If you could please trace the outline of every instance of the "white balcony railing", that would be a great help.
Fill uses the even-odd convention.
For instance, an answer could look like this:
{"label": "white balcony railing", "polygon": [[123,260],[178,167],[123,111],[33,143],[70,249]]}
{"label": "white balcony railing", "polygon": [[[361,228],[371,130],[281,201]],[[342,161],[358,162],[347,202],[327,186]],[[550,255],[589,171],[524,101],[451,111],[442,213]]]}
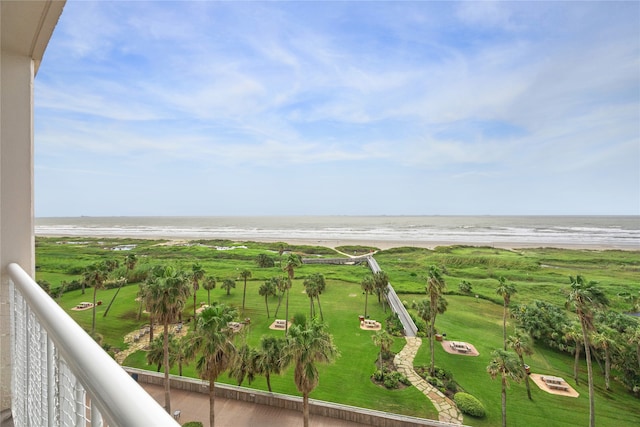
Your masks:
{"label": "white balcony railing", "polygon": [[175,420],[150,396],[54,301],[35,282],[20,266],[14,263],[7,266],[11,278],[12,332],[12,412],[15,426],[45,426],[49,427],[66,426],[178,426]]}

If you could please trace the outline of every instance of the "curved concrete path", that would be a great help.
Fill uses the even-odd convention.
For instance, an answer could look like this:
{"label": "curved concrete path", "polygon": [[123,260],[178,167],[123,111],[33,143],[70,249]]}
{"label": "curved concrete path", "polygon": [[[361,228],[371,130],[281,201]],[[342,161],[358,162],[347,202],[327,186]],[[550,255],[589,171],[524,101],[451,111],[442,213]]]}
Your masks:
{"label": "curved concrete path", "polygon": [[420,390],[431,401],[438,412],[439,416],[439,421],[448,423],[461,425],[463,421],[463,416],[457,408],[455,404],[441,392],[417,374],[413,368],[413,361],[421,344],[421,339],[417,337],[405,337],[407,343],[403,349],[395,356],[394,362],[399,372],[405,375],[418,390]]}

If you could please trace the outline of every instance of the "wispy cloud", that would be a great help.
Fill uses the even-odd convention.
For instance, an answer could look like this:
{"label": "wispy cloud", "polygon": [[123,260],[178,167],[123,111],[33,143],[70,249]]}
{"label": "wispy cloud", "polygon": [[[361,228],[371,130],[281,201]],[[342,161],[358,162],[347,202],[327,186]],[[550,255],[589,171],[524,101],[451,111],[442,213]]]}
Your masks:
{"label": "wispy cloud", "polygon": [[[536,183],[565,179],[569,168],[580,183],[575,197],[607,198],[589,189],[605,174],[620,180],[614,189],[624,201],[601,212],[638,213],[640,202],[640,123],[640,34],[637,3],[405,2],[276,3],[268,2],[157,2],[68,2],[36,80],[36,185],[54,180],[55,162],[95,162],[95,155],[104,160],[98,173],[121,174],[137,163],[149,173],[167,174],[161,168],[170,163],[175,186],[199,187],[186,179],[198,170],[223,172],[237,167],[246,172],[234,178],[233,191],[255,196],[252,170],[302,182],[312,180],[313,173],[355,180],[376,170],[403,190],[378,182],[382,197],[391,196],[401,212],[403,194],[412,213],[431,213],[431,204],[416,204],[412,181],[430,176],[452,195],[461,191],[461,186],[495,186],[497,177],[510,183],[494,194],[491,213],[504,212],[504,199],[518,199],[521,190],[537,172]],[[39,216],[58,210],[77,212],[76,206],[61,207],[35,201]],[[334,206],[333,213],[369,211],[361,200],[354,207]],[[314,213],[310,201],[302,212],[288,206],[288,213]],[[82,167],[69,169],[70,176],[87,177]],[[162,205],[149,205],[149,214],[162,214]],[[533,201],[522,201],[521,213],[527,213]],[[86,179],[84,186],[102,186],[95,179]],[[451,213],[459,213],[460,203],[450,203]],[[212,202],[210,214],[225,213]],[[557,206],[550,205],[541,211],[559,213]],[[116,209],[103,214],[124,214]]]}

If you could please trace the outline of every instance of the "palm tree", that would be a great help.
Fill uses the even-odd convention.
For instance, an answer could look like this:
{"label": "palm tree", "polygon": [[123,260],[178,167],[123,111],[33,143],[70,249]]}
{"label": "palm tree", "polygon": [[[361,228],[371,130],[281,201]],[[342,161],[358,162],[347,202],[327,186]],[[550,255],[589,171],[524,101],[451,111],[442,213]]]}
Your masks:
{"label": "palm tree", "polygon": [[137,298],[140,304],[139,303],[139,308],[138,313],[136,319],[139,320],[141,319],[143,308],[145,304],[146,300],[147,285],[147,281],[145,279],[145,281],[138,284],[139,287],[137,295]]}
{"label": "palm tree", "polygon": [[302,260],[298,254],[291,253],[286,257],[285,264],[282,268],[287,274],[288,279],[286,287],[285,325],[285,335],[289,334],[288,333],[289,306],[289,291],[292,285],[292,281],[295,275],[295,269],[302,265]]}
{"label": "palm tree", "polygon": [[294,324],[290,329],[287,338],[283,356],[286,365],[295,364],[294,377],[296,387],[303,397],[303,427],[309,427],[309,394],[319,384],[319,376],[316,363],[330,363],[340,355],[333,341],[332,335],[328,333],[324,324],[313,319],[304,326]]}
{"label": "palm tree", "polygon": [[310,276],[304,280],[303,284],[305,288],[305,292],[309,298],[310,304],[310,311],[309,318],[315,318],[314,311],[314,299],[317,293],[317,288],[316,284]]}
{"label": "palm tree", "polygon": [[216,281],[215,277],[211,276],[206,276],[203,283],[203,288],[208,291],[207,292],[207,298],[208,296],[207,303],[209,305],[211,305],[210,296],[210,292],[211,290],[216,288]]}
{"label": "palm tree", "polygon": [[506,325],[508,312],[508,308],[510,301],[512,295],[516,293],[515,285],[506,283],[506,279],[503,277],[498,277],[499,285],[496,289],[496,293],[503,298],[503,341],[504,345],[503,348],[506,352],[507,346],[507,329]]}
{"label": "palm tree", "polygon": [[595,331],[592,335],[592,343],[595,348],[600,350],[604,353],[605,367],[604,371],[605,385],[606,389],[610,391],[610,377],[612,352],[618,347],[614,336],[614,332],[610,327],[602,326],[600,331]]}
{"label": "palm tree", "polygon": [[250,385],[254,379],[257,372],[257,362],[258,354],[257,350],[251,347],[246,342],[239,347],[232,363],[229,369],[229,377],[233,378],[237,381],[237,385],[241,387],[245,377]]}
{"label": "palm tree", "polygon": [[439,302],[445,289],[445,282],[438,268],[434,266],[430,266],[427,279],[426,292],[429,297],[429,329],[430,353],[430,375],[435,376],[435,359],[434,355],[435,351],[435,322],[438,311]]}
{"label": "palm tree", "polygon": [[230,295],[230,289],[237,287],[234,279],[226,278],[228,279],[224,279],[224,280],[221,287],[226,290],[226,294],[229,295]]}
{"label": "palm tree", "polygon": [[375,284],[373,278],[374,277],[370,275],[366,275],[363,279],[361,283],[361,287],[363,291],[365,294],[365,306],[364,315],[366,319],[368,314],[368,312],[367,314],[368,306],[368,295],[374,292],[375,288]]}
{"label": "palm tree", "polygon": [[595,282],[588,282],[581,276],[579,275],[574,278],[570,276],[570,286],[565,305],[576,313],[580,322],[583,336],[583,341],[587,366],[588,383],[589,387],[590,421],[590,427],[595,427],[595,412],[594,391],[592,365],[590,347],[589,333],[594,330],[593,319],[593,310],[605,307],[609,303],[603,292],[597,287]]}
{"label": "palm tree", "polygon": [[177,319],[184,307],[186,299],[189,295],[189,279],[187,275],[171,266],[153,270],[155,271],[148,285],[147,299],[151,315],[163,324],[164,372],[165,404],[165,409],[171,414],[169,372],[169,324]]}
{"label": "palm tree", "polygon": [[244,317],[245,308],[246,292],[247,283],[247,279],[252,277],[252,275],[251,271],[247,269],[243,269],[240,273],[240,277],[244,280],[243,296],[242,309],[242,313]]}
{"label": "palm tree", "polygon": [[163,337],[156,337],[149,345],[148,349],[149,349],[146,355],[146,360],[149,365],[157,365],[157,372],[160,372],[164,358],[164,352]]}
{"label": "palm tree", "polygon": [[519,383],[522,379],[523,372],[514,353],[498,349],[492,352],[492,359],[487,367],[487,371],[493,380],[499,375],[501,378],[502,415],[502,427],[506,427],[506,390],[508,386],[508,380],[509,378]]}
{"label": "palm tree", "polygon": [[[155,338],[152,342],[146,355],[147,363],[151,365],[157,365],[157,372],[160,372],[164,362],[164,336],[162,333],[161,336]],[[177,353],[180,347],[173,334],[169,334],[169,368],[173,367],[177,359]]]}
{"label": "palm tree", "polygon": [[289,287],[289,281],[283,277],[275,277],[271,278],[278,293],[278,304],[275,311],[274,317],[277,317],[278,312],[281,305],[282,299]]}
{"label": "palm tree", "polygon": [[264,296],[267,314],[267,318],[270,318],[268,303],[268,297],[276,295],[276,286],[274,278],[270,278],[263,283],[260,287],[258,291],[260,296]]}
{"label": "palm tree", "polygon": [[302,261],[299,255],[294,253],[289,253],[286,258],[284,265],[282,268],[287,274],[290,281],[294,280],[295,273],[295,269],[302,265]]}
{"label": "palm tree", "polygon": [[530,336],[525,332],[520,329],[516,329],[515,334],[508,337],[507,341],[509,346],[518,356],[523,373],[528,397],[529,400],[533,400],[532,399],[529,381],[529,377],[526,371],[526,367],[523,355],[532,355],[533,353],[532,345]]}
{"label": "palm tree", "polygon": [[380,347],[379,357],[378,355],[379,369],[382,370],[383,366],[382,362],[383,356],[387,354],[392,345],[395,339],[389,334],[387,330],[380,330],[375,333],[372,337],[373,342],[375,346]]}
{"label": "palm tree", "polygon": [[233,308],[224,304],[217,304],[205,308],[197,318],[198,326],[192,333],[188,347],[190,355],[194,355],[201,350],[202,356],[197,360],[196,367],[200,378],[209,382],[209,403],[210,407],[209,426],[215,427],[215,414],[214,410],[215,396],[215,382],[220,374],[228,369],[235,356],[236,349],[233,343],[234,333],[228,326],[229,322],[233,321],[237,313]]}
{"label": "palm tree", "polygon": [[117,289],[112,298],[103,315],[103,317],[106,317],[112,305],[120,291],[121,288],[128,283],[128,275],[130,271],[134,269],[138,261],[137,256],[133,253],[129,253],[125,258],[125,268],[126,266],[125,276],[119,280]]}
{"label": "palm tree", "polygon": [[323,322],[323,317],[320,303],[319,296],[324,290],[326,286],[326,283],[323,275],[319,273],[314,273],[307,277],[303,282],[307,295],[310,299],[310,318],[315,317],[315,309],[313,301],[315,297],[318,303],[318,307],[320,312],[320,318]]}
{"label": "palm tree", "polygon": [[583,336],[580,323],[573,322],[569,328],[565,332],[564,338],[570,342],[574,343],[574,379],[577,385],[579,385],[579,363],[581,351],[581,347],[583,346]]}
{"label": "palm tree", "polygon": [[96,315],[96,298],[97,290],[102,288],[107,277],[108,273],[105,263],[95,263],[88,266],[83,273],[83,283],[92,286],[94,290],[93,295],[92,318],[91,336],[95,335]]}
{"label": "palm tree", "polygon": [[270,379],[271,374],[280,374],[283,369],[283,361],[281,357],[285,344],[285,340],[282,338],[278,338],[270,335],[266,335],[261,338],[260,347],[256,362],[256,371],[261,374],[265,375],[266,380],[269,392],[272,392],[272,389]]}
{"label": "palm tree", "polygon": [[199,281],[203,279],[206,273],[202,266],[198,263],[193,263],[192,267],[189,275],[192,282],[193,290],[193,311],[194,325],[195,327],[195,322],[197,306],[197,291],[199,288]]}
{"label": "palm tree", "polygon": [[[431,323],[432,317],[431,302],[425,299],[418,302],[412,302],[412,308],[416,310],[419,317],[424,320],[427,325],[429,325],[429,337],[435,337],[435,327],[431,331]],[[448,304],[447,300],[441,295],[439,295],[436,306],[436,314],[442,314],[447,311]],[[434,356],[435,342],[431,352],[430,372],[435,372],[435,354]]]}
{"label": "palm tree", "polygon": [[386,312],[385,300],[386,298],[386,291],[389,281],[387,273],[381,270],[373,274],[374,289],[378,297],[378,302],[382,303],[384,311]]}

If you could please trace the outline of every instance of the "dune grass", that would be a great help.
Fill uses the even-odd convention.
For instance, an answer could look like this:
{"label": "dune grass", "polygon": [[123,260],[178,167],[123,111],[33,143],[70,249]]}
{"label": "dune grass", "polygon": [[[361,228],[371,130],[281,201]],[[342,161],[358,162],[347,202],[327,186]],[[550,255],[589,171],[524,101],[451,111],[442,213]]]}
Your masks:
{"label": "dune grass", "polygon": [[[450,247],[433,251],[411,248],[379,252],[376,258],[405,302],[426,298],[423,277],[430,264],[444,267],[448,292],[456,292],[459,281],[468,279],[473,285],[472,296],[447,295],[449,306],[446,313],[438,317],[437,328],[449,338],[473,343],[480,352],[478,357],[452,356],[436,345],[436,364],[450,371],[463,389],[478,398],[487,408],[487,418],[465,417],[465,424],[477,426],[497,425],[500,421],[500,384],[485,372],[491,351],[501,347],[502,305],[495,292],[497,276],[503,275],[518,287],[512,303],[527,303],[537,298],[560,305],[564,302],[563,288],[567,287],[568,275],[583,274],[589,279],[600,281],[616,309],[625,310],[625,302],[615,296],[622,291],[637,291],[637,280],[640,263],[640,253],[615,251],[568,251],[552,249],[533,249],[510,251],[488,248]],[[313,398],[427,418],[438,418],[431,403],[413,387],[390,391],[377,386],[370,381],[378,349],[371,343],[372,332],[359,329],[358,317],[364,310],[364,298],[359,283],[369,271],[365,266],[306,265],[298,269],[290,294],[289,316],[299,313],[309,315],[309,299],[303,291],[302,280],[308,275],[319,271],[327,278],[327,287],[321,298],[324,316],[342,356],[333,364],[320,367],[320,384],[312,394]],[[163,241],[94,240],[86,244],[56,244],[57,239],[38,239],[36,250],[38,269],[36,278],[49,281],[54,289],[63,280],[79,279],[82,267],[108,257],[122,260],[127,253],[110,250],[114,245],[136,243],[140,269],[167,262],[187,268],[197,261],[221,282],[226,277],[236,278],[240,269],[250,269],[253,277],[248,281],[245,317],[252,319],[245,340],[256,346],[263,334],[284,334],[267,328],[274,319],[277,297],[269,300],[271,317],[267,319],[264,298],[258,295],[258,287],[266,278],[282,274],[277,262],[275,268],[259,269],[252,261],[260,253],[268,253],[278,259],[276,244],[217,242],[222,246],[246,245],[247,249],[221,251],[201,246],[159,246]],[[541,425],[556,426],[585,425],[588,414],[586,369],[582,367],[582,383],[575,388],[581,395],[576,399],[547,394],[531,384],[534,402],[527,400],[524,384],[513,384],[508,392],[508,425],[520,426]],[[97,329],[106,343],[115,348],[123,348],[123,335],[148,322],[148,317],[137,320],[136,283],[122,288],[107,318],[101,317],[115,290],[99,290],[98,297],[104,304],[97,307]],[[640,402],[614,381],[612,391],[605,391],[601,372],[596,364],[596,409],[598,426],[640,425]],[[573,356],[536,345],[534,354],[526,359],[533,372],[572,378]],[[90,328],[92,311],[70,311],[78,302],[90,301],[93,290],[88,288],[84,296],[78,289],[64,294],[59,303],[86,329]],[[243,281],[239,280],[229,296],[220,288],[211,291],[212,300],[230,304],[241,310]],[[297,395],[290,368],[285,374],[271,378],[274,391]],[[147,366],[144,352],[136,352],[125,361],[127,365],[155,370],[155,366]],[[369,314],[380,321],[386,316],[375,297],[369,296]],[[315,256],[338,256],[333,250],[297,247],[298,251]],[[415,364],[428,364],[429,350],[425,339],[416,359]],[[266,381],[259,376],[250,386],[246,381],[243,385],[266,390]],[[193,311],[193,298],[188,299],[184,312],[185,321]],[[396,338],[392,350],[398,352],[404,344],[403,338]],[[207,300],[207,292],[198,290],[197,305]],[[184,375],[196,376],[193,364],[184,368]],[[284,301],[277,318],[284,318]],[[234,384],[225,374],[220,381]]]}

